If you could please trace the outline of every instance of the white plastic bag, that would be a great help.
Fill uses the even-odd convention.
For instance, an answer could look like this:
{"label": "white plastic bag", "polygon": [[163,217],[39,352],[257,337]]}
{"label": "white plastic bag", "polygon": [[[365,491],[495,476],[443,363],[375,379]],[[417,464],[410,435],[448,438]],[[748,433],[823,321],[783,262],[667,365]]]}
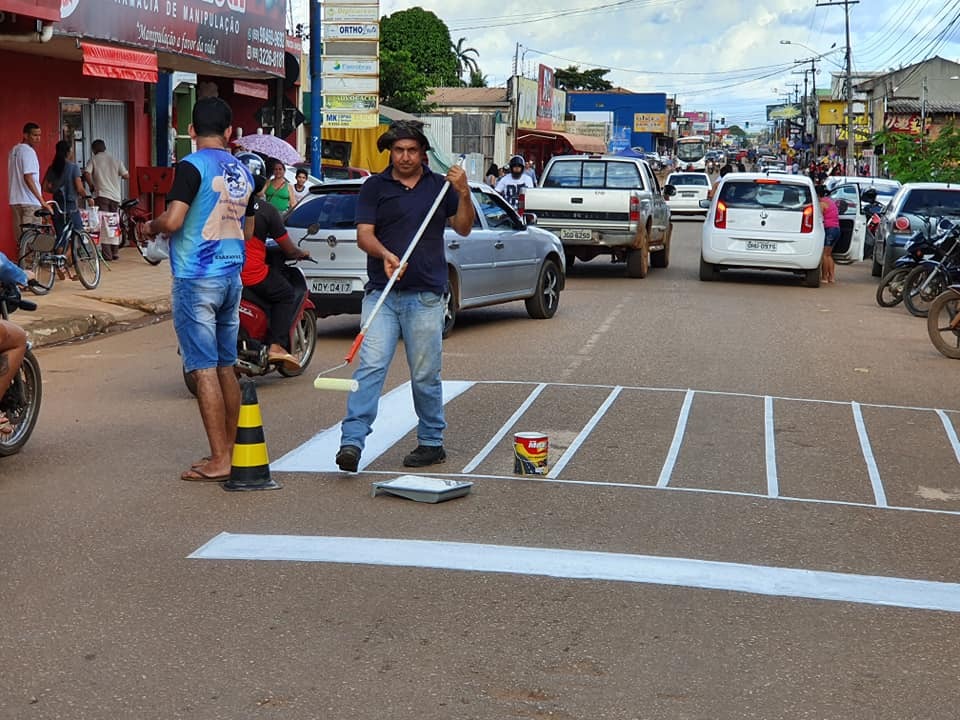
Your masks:
{"label": "white plastic bag", "polygon": [[169,259],[169,237],[166,233],[161,233],[148,240],[144,252],[144,257],[151,262],[158,262]]}

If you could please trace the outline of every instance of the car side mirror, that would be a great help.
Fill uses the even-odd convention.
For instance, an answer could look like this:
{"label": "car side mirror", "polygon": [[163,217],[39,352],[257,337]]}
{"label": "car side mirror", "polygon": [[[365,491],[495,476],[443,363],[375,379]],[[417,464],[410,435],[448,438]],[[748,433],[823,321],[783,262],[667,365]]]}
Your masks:
{"label": "car side mirror", "polygon": [[675,186],[671,184],[668,184],[663,187],[663,194],[665,198],[673,197],[678,192]]}
{"label": "car side mirror", "polygon": [[536,214],[531,212],[526,212],[523,216],[524,223],[528,226],[536,225],[538,221],[538,218]]}
{"label": "car side mirror", "polygon": [[701,199],[700,201],[699,199],[699,204],[700,208],[705,209],[709,209],[711,204],[711,200]]}

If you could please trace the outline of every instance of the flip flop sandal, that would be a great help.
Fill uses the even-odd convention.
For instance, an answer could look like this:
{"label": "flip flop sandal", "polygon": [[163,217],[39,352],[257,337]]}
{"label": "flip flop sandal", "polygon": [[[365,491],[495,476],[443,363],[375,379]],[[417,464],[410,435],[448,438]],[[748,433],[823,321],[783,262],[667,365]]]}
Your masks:
{"label": "flip flop sandal", "polygon": [[182,473],[180,477],[181,480],[193,482],[224,482],[230,479],[230,474],[216,476],[210,475],[197,468],[190,468]]}

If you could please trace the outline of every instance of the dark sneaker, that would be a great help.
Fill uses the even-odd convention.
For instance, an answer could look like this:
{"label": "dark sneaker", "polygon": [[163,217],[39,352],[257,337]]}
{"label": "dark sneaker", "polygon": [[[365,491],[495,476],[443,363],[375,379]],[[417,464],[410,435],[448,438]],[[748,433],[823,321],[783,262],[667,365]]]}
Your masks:
{"label": "dark sneaker", "polygon": [[340,470],[347,472],[357,472],[361,452],[359,446],[349,445],[345,445],[340,448],[336,456],[335,460]]}
{"label": "dark sneaker", "polygon": [[403,465],[406,467],[423,467],[436,464],[443,463],[447,457],[443,446],[431,446],[417,445],[419,446],[403,458]]}

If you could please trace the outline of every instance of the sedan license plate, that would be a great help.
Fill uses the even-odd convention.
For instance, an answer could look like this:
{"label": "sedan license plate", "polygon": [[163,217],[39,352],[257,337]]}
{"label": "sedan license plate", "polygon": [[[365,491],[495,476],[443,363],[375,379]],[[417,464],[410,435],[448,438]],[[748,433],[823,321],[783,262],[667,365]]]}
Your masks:
{"label": "sedan license plate", "polygon": [[592,240],[592,231],[587,229],[560,229],[560,239],[563,240],[586,241]]}
{"label": "sedan license plate", "polygon": [[681,192],[680,195],[681,197],[690,198],[695,197],[697,193],[691,192]]}
{"label": "sedan license plate", "polygon": [[315,294],[331,294],[335,295],[344,294],[350,294],[352,291],[352,283],[348,280],[320,279],[311,279],[311,292]]}
{"label": "sedan license plate", "polygon": [[768,241],[758,241],[748,240],[746,243],[746,250],[759,251],[776,252],[778,245],[776,242]]}

